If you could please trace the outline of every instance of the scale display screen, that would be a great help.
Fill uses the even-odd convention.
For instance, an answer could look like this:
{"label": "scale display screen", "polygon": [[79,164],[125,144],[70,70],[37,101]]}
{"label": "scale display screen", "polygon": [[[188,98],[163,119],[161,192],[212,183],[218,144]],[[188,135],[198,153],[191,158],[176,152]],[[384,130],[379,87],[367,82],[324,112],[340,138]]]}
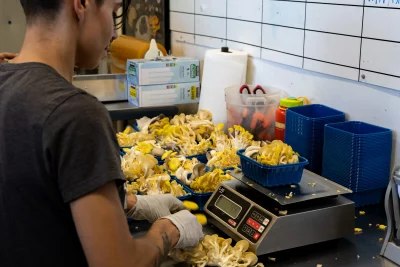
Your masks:
{"label": "scale display screen", "polygon": [[215,206],[225,213],[233,219],[236,219],[240,213],[242,209],[242,207],[237,204],[223,195],[220,195],[220,196],[216,202],[215,201]]}

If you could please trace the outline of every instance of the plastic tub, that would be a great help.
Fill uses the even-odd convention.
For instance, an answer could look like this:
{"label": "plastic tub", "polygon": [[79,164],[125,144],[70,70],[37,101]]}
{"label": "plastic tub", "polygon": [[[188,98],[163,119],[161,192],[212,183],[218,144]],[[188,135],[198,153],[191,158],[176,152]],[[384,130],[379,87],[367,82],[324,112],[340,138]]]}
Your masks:
{"label": "plastic tub", "polygon": [[[232,86],[225,89],[225,97],[227,112],[227,128],[233,127],[233,125],[240,125],[254,135],[255,139],[262,140],[272,141],[274,137],[275,115],[276,110],[279,106],[279,101],[283,90],[270,86],[260,86],[265,90],[266,94],[262,94],[262,91],[257,91],[256,94],[249,94],[245,90],[242,95],[240,92],[241,85],[239,86]],[[257,85],[248,85],[249,88],[252,92]]]}
{"label": "plastic tub", "polygon": [[389,182],[392,148],[392,130],[361,122],[351,121],[349,122],[329,124],[325,126],[325,134],[322,175],[327,178],[348,188],[355,192],[363,192],[387,187]]}
{"label": "plastic tub", "polygon": [[242,171],[245,176],[263,186],[268,187],[283,186],[285,185],[298,184],[301,180],[304,168],[308,164],[308,160],[302,157],[299,157],[299,163],[293,164],[282,165],[274,166],[269,166],[263,165],[252,159],[248,157],[243,154],[245,150],[238,150],[237,154],[240,156],[241,161],[241,165]]}
{"label": "plastic tub", "polygon": [[345,114],[342,112],[323,105],[312,104],[314,105],[309,105],[291,108],[287,109],[286,118],[285,141],[288,145],[292,146],[293,150],[309,160],[309,164],[306,168],[314,173],[321,174],[322,166],[322,160],[324,137],[324,126],[329,123],[341,122],[345,122]]}

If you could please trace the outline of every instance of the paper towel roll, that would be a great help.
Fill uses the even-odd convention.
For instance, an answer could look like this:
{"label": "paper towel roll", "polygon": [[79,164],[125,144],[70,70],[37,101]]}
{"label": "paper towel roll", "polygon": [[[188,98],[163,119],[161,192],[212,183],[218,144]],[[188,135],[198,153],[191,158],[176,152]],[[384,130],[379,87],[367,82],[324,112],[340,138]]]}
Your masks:
{"label": "paper towel roll", "polygon": [[244,52],[231,50],[228,52],[221,52],[221,50],[208,50],[205,56],[202,81],[201,93],[199,107],[201,109],[206,109],[211,111],[213,115],[213,123],[222,123],[226,124],[227,119],[226,112],[225,96],[224,89],[233,85],[240,85],[245,84],[246,80],[248,54]]}

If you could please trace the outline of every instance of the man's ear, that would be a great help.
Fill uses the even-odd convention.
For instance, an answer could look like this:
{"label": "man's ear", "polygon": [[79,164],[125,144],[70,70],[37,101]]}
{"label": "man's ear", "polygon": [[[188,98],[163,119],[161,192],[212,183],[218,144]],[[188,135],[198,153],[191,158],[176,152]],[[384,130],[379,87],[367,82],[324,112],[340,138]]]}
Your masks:
{"label": "man's ear", "polygon": [[74,5],[74,9],[76,13],[77,17],[79,21],[80,22],[82,22],[84,20],[85,14],[86,11],[89,6],[90,5],[89,0],[73,0]]}

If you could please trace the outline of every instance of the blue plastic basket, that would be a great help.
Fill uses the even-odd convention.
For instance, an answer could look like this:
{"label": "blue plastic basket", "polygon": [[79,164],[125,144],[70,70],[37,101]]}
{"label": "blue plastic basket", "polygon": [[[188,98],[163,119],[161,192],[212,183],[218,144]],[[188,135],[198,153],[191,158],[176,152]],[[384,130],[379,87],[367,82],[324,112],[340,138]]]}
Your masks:
{"label": "blue plastic basket", "polygon": [[345,197],[346,197],[351,200],[355,203],[355,207],[359,207],[376,204],[381,203],[384,199],[386,188],[379,188],[381,189],[368,190],[370,191],[357,192],[345,195]]}
{"label": "blue plastic basket", "polygon": [[[190,199],[192,196],[193,194],[191,189],[190,191],[190,188],[180,182],[180,181],[173,177],[171,177],[171,180],[173,180],[177,181],[178,184],[182,185],[182,186],[184,190],[187,194],[185,196],[177,197],[178,199],[182,201]],[[138,194],[138,195],[142,195],[139,191]]]}
{"label": "blue plastic basket", "polygon": [[354,192],[363,192],[387,187],[389,181],[392,149],[392,131],[388,129],[361,122],[350,121],[349,122],[329,124],[325,126],[325,134],[322,176],[323,176],[350,189]]}
{"label": "blue plastic basket", "polygon": [[198,154],[200,155],[189,156],[185,157],[188,159],[197,158],[199,162],[206,164],[207,164],[208,160],[206,154]]}
{"label": "blue plastic basket", "polygon": [[[213,193],[214,192],[202,193],[198,193],[194,192],[191,188],[183,184],[180,180],[175,177],[173,177],[171,178],[177,181],[177,182],[187,188],[191,195],[188,199],[184,199],[187,200],[191,200],[196,203],[197,203],[199,207],[199,211],[203,211],[205,205]],[[190,177],[191,173],[190,175],[189,173],[189,179]]]}
{"label": "blue plastic basket", "polygon": [[240,156],[242,171],[245,176],[263,186],[268,187],[283,186],[285,185],[298,184],[301,180],[304,168],[308,164],[308,160],[302,157],[299,157],[299,163],[274,166],[269,166],[263,165],[252,159],[248,157],[243,154],[245,150],[238,150],[237,154]]}
{"label": "blue plastic basket", "polygon": [[293,150],[309,160],[309,164],[306,169],[321,175],[324,134],[324,126],[329,123],[341,122],[345,121],[345,114],[342,112],[323,105],[312,104],[314,105],[309,105],[291,108],[287,109],[286,115],[285,142],[291,146],[292,146]]}
{"label": "blue plastic basket", "polygon": [[[196,158],[202,163],[206,164],[208,161],[206,155],[207,154],[199,154],[197,155],[189,156],[185,157],[189,159],[194,158]],[[133,126],[133,127],[137,132],[141,132],[140,131],[138,127],[136,122]],[[161,157],[158,157],[159,162],[160,162],[164,163],[163,162],[161,159]]]}
{"label": "blue plastic basket", "polygon": [[134,130],[138,132],[140,132],[139,128],[138,127],[137,123],[134,123],[133,126]]}

